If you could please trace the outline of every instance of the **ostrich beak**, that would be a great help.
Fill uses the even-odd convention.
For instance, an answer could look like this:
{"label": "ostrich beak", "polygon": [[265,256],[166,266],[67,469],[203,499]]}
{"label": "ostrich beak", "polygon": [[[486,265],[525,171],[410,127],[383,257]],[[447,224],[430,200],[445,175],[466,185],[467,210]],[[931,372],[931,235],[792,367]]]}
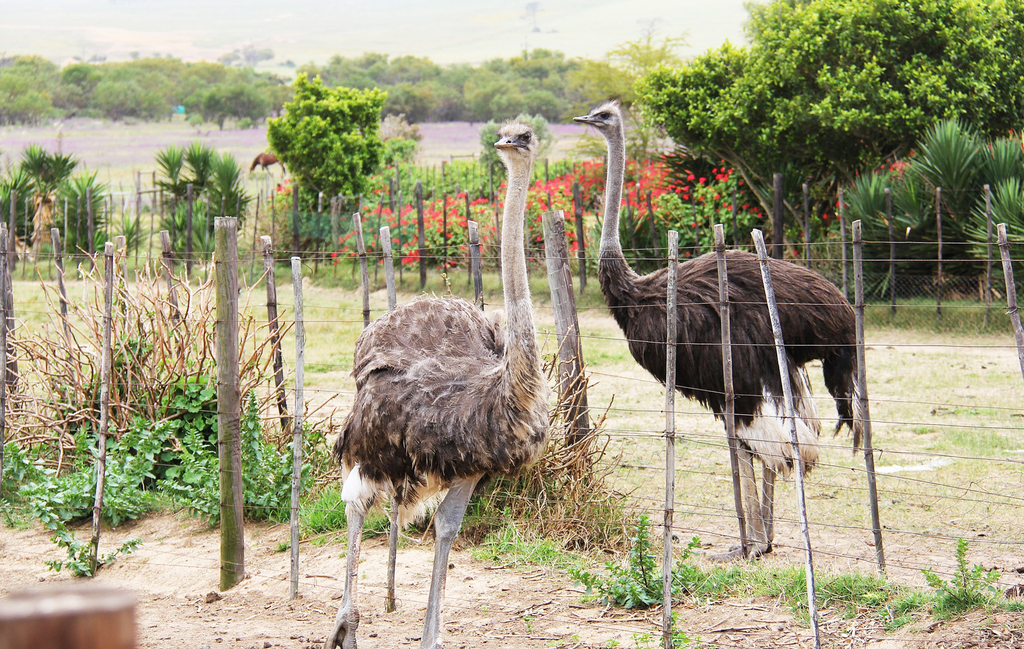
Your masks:
{"label": "ostrich beak", "polygon": [[495,148],[504,150],[511,149],[515,149],[520,147],[512,138],[504,137],[494,144]]}
{"label": "ostrich beak", "polygon": [[579,122],[587,124],[594,124],[596,121],[589,115],[585,115],[583,116],[578,116],[573,118],[573,122]]}

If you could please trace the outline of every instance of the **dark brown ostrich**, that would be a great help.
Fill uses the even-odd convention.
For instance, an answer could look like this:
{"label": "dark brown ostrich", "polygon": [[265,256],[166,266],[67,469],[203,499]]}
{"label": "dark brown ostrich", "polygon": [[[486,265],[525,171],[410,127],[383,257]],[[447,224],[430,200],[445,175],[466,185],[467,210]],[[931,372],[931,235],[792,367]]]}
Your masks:
{"label": "dark brown ostrich", "polygon": [[[730,250],[727,254],[730,308],[736,431],[740,444],[739,464],[750,556],[771,552],[773,538],[772,511],[775,475],[788,473],[794,462],[790,440],[783,424],[783,394],[772,330],[756,255]],[[818,459],[817,437],[820,428],[805,366],[811,360],[821,360],[826,386],[836,402],[839,416],[836,432],[845,424],[853,431],[855,448],[860,444],[861,424],[853,409],[860,408],[854,386],[856,371],[854,312],[838,288],[816,273],[785,261],[769,260],[790,367],[801,455],[808,470]],[[665,382],[667,317],[666,313],[667,269],[641,276],[631,269],[624,258],[619,237],[619,215],[625,160],[623,121],[618,102],[609,102],[574,120],[595,127],[607,141],[609,150],[604,214],[599,257],[599,283],[611,313],[623,331],[634,359],[657,379]],[[714,254],[706,254],[677,266],[678,299],[676,385],[679,392],[709,408],[722,420],[725,407],[717,265]],[[752,460],[755,456],[763,463],[762,494],[759,501]],[[736,548],[720,558],[738,557],[742,552]]]}
{"label": "dark brown ostrich", "polygon": [[250,172],[254,171],[257,166],[261,166],[262,170],[266,171],[268,167],[274,164],[279,164],[281,167],[283,172],[287,173],[284,163],[279,160],[273,153],[267,152],[263,152],[256,156],[253,161],[250,168]]}
{"label": "dark brown ostrich", "polygon": [[355,649],[359,616],[356,599],[359,548],[365,514],[377,497],[393,496],[403,522],[428,498],[448,489],[434,515],[436,549],[421,645],[425,649],[441,648],[441,608],[450,549],[476,484],[490,476],[511,474],[537,460],[548,437],[548,392],[537,347],[526,268],[523,229],[530,172],[535,153],[535,137],[530,126],[513,122],[502,127],[496,147],[509,172],[502,235],[506,327],[501,327],[464,299],[424,298],[384,314],[360,334],[354,353],[355,401],[333,452],[349,471],[342,490],[349,528],[346,583],[342,603],[326,648]]}

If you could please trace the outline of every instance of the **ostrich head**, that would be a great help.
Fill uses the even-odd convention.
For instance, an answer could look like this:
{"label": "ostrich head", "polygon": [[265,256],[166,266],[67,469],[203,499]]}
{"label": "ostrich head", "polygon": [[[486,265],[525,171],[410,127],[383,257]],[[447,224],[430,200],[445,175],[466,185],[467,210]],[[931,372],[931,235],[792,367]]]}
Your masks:
{"label": "ostrich head", "polygon": [[510,169],[517,165],[529,165],[536,154],[536,138],[532,127],[528,124],[515,121],[508,121],[498,132],[499,139],[494,145],[505,165]]}
{"label": "ostrich head", "polygon": [[588,115],[574,117],[572,121],[583,123],[592,126],[606,138],[610,135],[622,132],[623,122],[621,110],[619,102],[612,100],[604,103],[590,111]]}

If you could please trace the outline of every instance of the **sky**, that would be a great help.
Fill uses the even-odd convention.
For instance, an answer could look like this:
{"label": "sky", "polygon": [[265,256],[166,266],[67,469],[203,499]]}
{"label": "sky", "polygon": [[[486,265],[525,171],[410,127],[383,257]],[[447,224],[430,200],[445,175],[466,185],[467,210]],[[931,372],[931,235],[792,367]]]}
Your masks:
{"label": "sky", "polygon": [[278,67],[286,61],[323,63],[331,55],[355,56],[365,52],[425,56],[438,63],[477,63],[494,58],[506,58],[537,47],[559,50],[571,57],[599,58],[615,46],[636,39],[653,28],[658,36],[686,36],[687,44],[678,51],[683,56],[693,56],[727,41],[744,44],[743,25],[747,16],[743,0],[559,0],[500,2],[493,0],[284,0],[249,0],[0,0],[0,54],[40,54],[60,64],[76,56],[86,60],[97,55],[110,60],[127,60],[133,52],[143,56],[170,54],[185,60],[210,60],[247,45],[272,48],[276,59],[260,67]]}

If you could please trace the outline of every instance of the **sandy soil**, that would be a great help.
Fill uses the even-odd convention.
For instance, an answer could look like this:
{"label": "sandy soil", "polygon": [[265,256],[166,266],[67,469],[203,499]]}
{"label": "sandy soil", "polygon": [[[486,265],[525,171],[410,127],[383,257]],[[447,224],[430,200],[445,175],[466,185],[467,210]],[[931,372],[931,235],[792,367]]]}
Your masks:
{"label": "sandy soil", "polygon": [[[144,539],[137,553],[101,571],[95,582],[126,588],[136,595],[139,647],[319,648],[330,631],[343,584],[344,545],[341,540],[318,547],[303,543],[299,599],[288,600],[289,554],[276,549],[288,536],[287,526],[249,525],[246,540],[246,579],[230,592],[218,593],[219,535],[198,521],[173,514],[162,514],[104,533],[102,545],[108,548],[132,535]],[[620,646],[658,646],[660,610],[634,612],[610,609],[583,600],[578,588],[565,577],[540,567],[521,569],[476,561],[468,548],[457,549],[452,554],[445,607],[446,647],[589,648]],[[360,564],[361,646],[371,648],[419,646],[433,544],[408,540],[398,555],[399,610],[388,615],[383,609],[386,547],[380,538],[365,542]],[[1019,615],[978,613],[955,622],[937,623],[925,617],[897,634],[886,634],[868,614],[847,621],[834,610],[824,610],[825,647],[923,648],[1024,647],[1024,619]],[[702,605],[678,604],[682,627],[689,636],[720,647],[810,647],[809,630],[794,621],[788,607],[768,598],[726,600]],[[59,556],[41,529],[0,529],[0,556],[4,565],[0,594],[67,583],[72,577],[47,571],[42,561]],[[770,561],[789,561],[786,551]]]}

